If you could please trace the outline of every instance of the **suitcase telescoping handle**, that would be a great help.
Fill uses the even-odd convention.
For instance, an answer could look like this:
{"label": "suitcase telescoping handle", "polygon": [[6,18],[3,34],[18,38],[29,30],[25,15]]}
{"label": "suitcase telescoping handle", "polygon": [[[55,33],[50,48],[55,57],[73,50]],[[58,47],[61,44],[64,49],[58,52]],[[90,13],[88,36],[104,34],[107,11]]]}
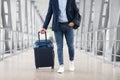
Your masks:
{"label": "suitcase telescoping handle", "polygon": [[[47,45],[47,33],[45,31],[45,35],[46,47]],[[39,30],[38,34],[39,44],[40,42],[40,32]]]}

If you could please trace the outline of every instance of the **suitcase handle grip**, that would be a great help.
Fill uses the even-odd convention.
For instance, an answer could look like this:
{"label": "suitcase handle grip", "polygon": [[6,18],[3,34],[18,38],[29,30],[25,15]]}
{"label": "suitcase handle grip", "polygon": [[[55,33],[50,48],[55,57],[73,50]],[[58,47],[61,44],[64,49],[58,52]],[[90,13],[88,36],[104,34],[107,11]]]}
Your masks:
{"label": "suitcase handle grip", "polygon": [[[45,31],[45,35],[46,47],[47,45],[47,35]],[[39,30],[38,34],[39,44],[40,42],[40,32]]]}

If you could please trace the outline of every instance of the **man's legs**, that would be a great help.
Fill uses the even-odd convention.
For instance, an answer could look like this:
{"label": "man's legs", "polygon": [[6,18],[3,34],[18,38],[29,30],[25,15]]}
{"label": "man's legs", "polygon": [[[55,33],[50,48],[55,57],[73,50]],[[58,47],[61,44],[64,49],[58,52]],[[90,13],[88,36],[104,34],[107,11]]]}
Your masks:
{"label": "man's legs", "polygon": [[65,32],[65,36],[68,47],[69,54],[69,58],[70,62],[69,67],[70,71],[74,71],[75,67],[74,66],[74,33],[72,28],[68,26],[67,25],[65,26],[70,28]]}
{"label": "man's legs", "polygon": [[[56,42],[57,43],[58,61],[59,61],[59,64],[61,68],[61,65],[63,65],[64,64],[64,60],[63,60],[63,35],[65,35],[66,41],[68,46],[68,50],[69,50],[69,58],[71,62],[73,63],[73,60],[74,60],[74,32],[73,32],[73,29],[66,24],[62,24],[60,25],[60,30],[59,31],[54,31]],[[62,70],[62,71],[60,70],[60,72],[65,72]],[[58,70],[59,73],[59,70]],[[60,68],[59,68],[60,69]],[[73,70],[73,69],[72,70]]]}
{"label": "man's legs", "polygon": [[59,66],[60,64],[58,71],[56,72],[60,73],[64,72],[64,67],[63,54],[63,32],[61,31],[56,31],[54,32],[57,46],[57,50],[58,56]]}
{"label": "man's legs", "polygon": [[70,62],[71,61],[75,60],[74,59],[74,33],[72,28],[71,28],[67,31],[66,30],[65,36],[68,47],[69,55]]}
{"label": "man's legs", "polygon": [[58,56],[59,65],[62,65],[63,63],[63,33],[60,31],[56,31],[54,32],[57,46],[57,50]]}

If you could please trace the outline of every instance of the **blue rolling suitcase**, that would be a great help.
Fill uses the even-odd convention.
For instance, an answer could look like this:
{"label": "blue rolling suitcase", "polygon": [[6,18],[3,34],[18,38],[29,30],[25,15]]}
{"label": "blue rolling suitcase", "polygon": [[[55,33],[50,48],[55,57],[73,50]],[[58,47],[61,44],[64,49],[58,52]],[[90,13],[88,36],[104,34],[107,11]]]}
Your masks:
{"label": "blue rolling suitcase", "polygon": [[38,39],[34,44],[34,49],[35,63],[36,69],[38,69],[40,67],[52,67],[50,68],[54,69],[54,49],[52,48],[54,48],[53,45],[52,41],[51,40],[47,40],[47,35],[45,32],[45,40],[40,40],[40,32],[38,32]]}

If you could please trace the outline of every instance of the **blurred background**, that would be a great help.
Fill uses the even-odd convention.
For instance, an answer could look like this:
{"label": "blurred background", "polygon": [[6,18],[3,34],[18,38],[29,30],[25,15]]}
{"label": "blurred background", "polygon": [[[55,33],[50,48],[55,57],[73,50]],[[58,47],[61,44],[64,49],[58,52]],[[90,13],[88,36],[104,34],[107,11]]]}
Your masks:
{"label": "blurred background", "polygon": [[[83,51],[87,54],[91,55],[119,66],[120,58],[120,10],[120,0],[76,0],[77,5],[80,11],[82,18],[81,24],[79,29],[75,30],[74,29],[75,35],[75,46],[78,50]],[[6,57],[16,54],[29,48],[32,47],[34,42],[37,38],[37,32],[39,31],[43,24],[47,11],[49,0],[0,0],[0,60],[2,60]],[[51,30],[51,22],[49,25],[48,34],[48,38],[55,40],[54,39],[53,33]]]}

